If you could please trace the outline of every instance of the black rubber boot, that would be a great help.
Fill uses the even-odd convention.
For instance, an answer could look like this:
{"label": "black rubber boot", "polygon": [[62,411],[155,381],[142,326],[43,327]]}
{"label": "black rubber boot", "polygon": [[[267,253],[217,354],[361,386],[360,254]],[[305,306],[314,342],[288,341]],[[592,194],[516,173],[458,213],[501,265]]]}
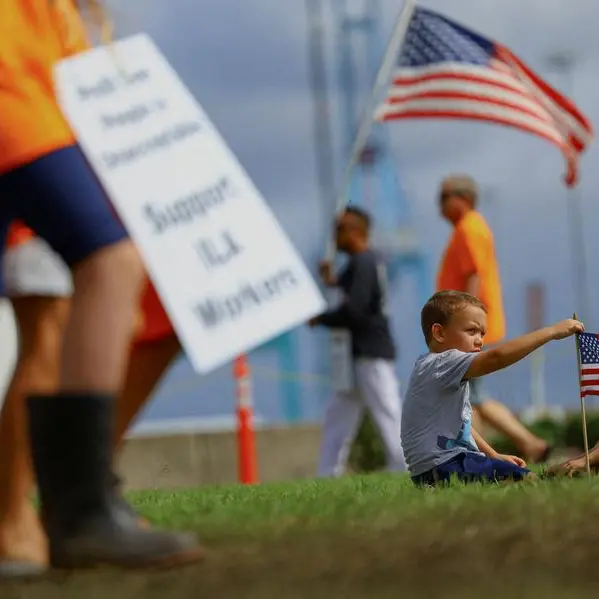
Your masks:
{"label": "black rubber boot", "polygon": [[145,521],[125,499],[122,494],[122,479],[112,470],[109,475],[109,486],[120,512],[122,512],[128,517],[135,518],[139,522]]}
{"label": "black rubber boot", "polygon": [[37,477],[42,519],[49,539],[51,565],[57,568],[80,568],[108,565],[130,568],[157,567],[171,567],[199,561],[204,555],[194,536],[156,531],[140,526],[139,518],[134,512],[123,508],[125,501],[115,487],[112,466],[112,445],[113,401],[110,397],[87,394],[62,394],[53,396],[38,396],[29,398],[28,407],[33,461]]}

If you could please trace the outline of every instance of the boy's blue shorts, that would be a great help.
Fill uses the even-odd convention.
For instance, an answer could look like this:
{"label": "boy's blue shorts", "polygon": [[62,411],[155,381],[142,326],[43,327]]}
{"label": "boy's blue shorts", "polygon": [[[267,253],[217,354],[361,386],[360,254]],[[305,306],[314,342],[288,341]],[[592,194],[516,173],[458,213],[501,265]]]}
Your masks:
{"label": "boy's blue shorts", "polygon": [[466,483],[473,482],[497,482],[507,480],[521,481],[531,470],[519,467],[511,463],[499,460],[491,459],[486,456],[468,452],[464,452],[431,470],[411,478],[417,486],[433,486],[439,483],[447,483],[453,475],[461,481]]}
{"label": "boy's blue shorts", "polygon": [[[127,232],[115,213],[103,188],[78,145],[73,145],[53,152],[30,163],[0,175],[0,245],[4,249],[8,228],[13,220],[21,220],[56,251],[68,266],[72,267],[100,249],[114,244],[127,238]],[[0,295],[4,294],[4,286],[0,276]]]}

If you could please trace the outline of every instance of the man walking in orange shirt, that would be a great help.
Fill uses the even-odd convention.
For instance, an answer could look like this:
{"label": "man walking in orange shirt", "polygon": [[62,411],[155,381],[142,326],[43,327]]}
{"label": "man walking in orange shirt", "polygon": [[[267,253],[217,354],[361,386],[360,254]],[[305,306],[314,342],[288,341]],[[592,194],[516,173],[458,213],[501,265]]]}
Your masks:
{"label": "man walking in orange shirt", "polygon": [[[492,232],[482,215],[477,211],[478,191],[475,181],[464,174],[446,177],[442,183],[440,197],[440,213],[455,228],[442,258],[437,278],[437,291],[448,290],[467,292],[481,299],[488,309],[488,326],[485,338],[485,345],[492,345],[505,338],[505,324],[499,272]],[[539,462],[547,459],[550,449],[549,444],[526,429],[508,408],[501,403],[485,396],[478,378],[472,386],[474,397],[473,404],[475,420],[482,420],[511,439],[528,461]]]}

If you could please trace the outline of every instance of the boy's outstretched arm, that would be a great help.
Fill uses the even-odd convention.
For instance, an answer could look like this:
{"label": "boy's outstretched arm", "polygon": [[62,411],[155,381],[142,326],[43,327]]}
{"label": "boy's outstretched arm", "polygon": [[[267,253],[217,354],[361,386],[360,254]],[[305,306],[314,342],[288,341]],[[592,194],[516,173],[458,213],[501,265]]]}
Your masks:
{"label": "boy's outstretched arm", "polygon": [[552,340],[562,339],[584,331],[584,326],[579,320],[568,319],[547,327],[537,330],[509,341],[489,350],[482,351],[476,355],[465,375],[464,379],[481,377],[509,366],[521,360],[538,348]]}

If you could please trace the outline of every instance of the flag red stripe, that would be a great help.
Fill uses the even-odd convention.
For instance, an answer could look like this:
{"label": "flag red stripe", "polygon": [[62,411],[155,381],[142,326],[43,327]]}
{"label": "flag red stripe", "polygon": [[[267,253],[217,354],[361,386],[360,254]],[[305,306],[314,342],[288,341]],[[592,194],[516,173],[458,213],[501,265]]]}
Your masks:
{"label": "flag red stripe", "polygon": [[593,130],[590,120],[584,116],[573,102],[568,98],[560,93],[544,81],[529,68],[510,50],[503,46],[497,46],[498,56],[511,66],[521,73],[538,87],[540,91],[554,103],[557,108],[569,114],[592,136]]}
{"label": "flag red stripe", "polygon": [[[391,87],[402,88],[431,81],[443,82],[449,80],[479,84],[520,94],[538,104],[541,109],[550,111],[557,120],[563,121],[565,116],[570,116],[589,138],[593,136],[591,124],[576,108],[570,100],[561,95],[546,84],[541,85],[542,81],[537,77],[533,79],[529,74],[522,71],[522,77],[515,76],[514,71],[520,72],[520,64],[516,62],[512,68],[507,64],[494,59],[492,67],[487,67],[488,76],[479,68],[474,67],[472,73],[459,71],[459,65],[455,70],[439,65],[439,71],[428,70],[418,75],[399,74],[394,77]],[[584,146],[588,140],[580,140],[571,127],[564,123],[567,129]],[[500,74],[506,78],[499,82],[492,74]],[[550,97],[541,94],[546,88],[552,91]]]}
{"label": "flag red stripe", "polygon": [[580,392],[582,398],[589,396],[599,396],[599,363],[593,363],[581,364],[580,369],[581,380],[580,381]]}
{"label": "flag red stripe", "polygon": [[510,75],[519,81],[537,101],[547,108],[558,121],[564,121],[568,129],[579,129],[581,134],[585,136],[582,143],[587,146],[594,136],[592,124],[578,109],[574,103],[540,78],[534,73],[508,49],[499,47],[498,52],[499,59],[493,62],[495,69]]}
{"label": "flag red stripe", "polygon": [[[415,77],[396,78],[395,83],[390,89],[385,104],[397,104],[414,99],[429,99],[435,97],[439,99],[470,99],[489,104],[500,105],[502,101],[467,91],[459,92],[445,90],[442,86],[444,83],[458,81],[482,85],[491,89],[507,91],[515,94],[537,105],[540,112],[547,114],[547,123],[551,124],[561,139],[560,145],[571,147],[576,153],[580,153],[586,146],[586,142],[564,123],[556,121],[555,115],[532,93],[525,93],[520,82],[514,78],[518,86],[512,86],[479,76],[453,73],[429,73]],[[433,89],[406,95],[407,88],[424,83],[433,80],[439,84],[439,90]],[[507,106],[526,114],[532,115],[540,120],[540,115],[522,106],[512,106],[505,100]],[[393,97],[393,88],[401,92],[402,97]],[[463,118],[472,118],[465,113]],[[388,117],[384,120],[390,120],[394,117]]]}
{"label": "flag red stripe", "polygon": [[508,50],[504,48],[500,54],[506,62],[506,68],[510,68],[517,74],[516,78],[520,81],[529,89],[531,97],[548,110],[557,123],[564,129],[563,134],[568,137],[573,145],[580,146],[580,152],[593,139],[593,130],[590,121],[586,119],[569,99],[555,90],[536,75]]}
{"label": "flag red stripe", "polygon": [[[384,107],[386,111],[379,120],[386,121],[397,120],[434,118],[463,119],[494,123],[515,128],[515,129],[530,133],[549,141],[560,149],[564,155],[567,165],[567,172],[565,176],[565,181],[568,186],[573,185],[577,179],[578,154],[558,130],[552,127],[554,134],[549,134],[535,126],[535,120],[540,124],[540,120],[531,118],[524,114],[530,122],[526,123],[495,115],[488,115],[468,112],[467,110],[430,110],[413,108],[409,109],[402,109],[401,104],[397,105],[397,112],[393,111],[393,104],[387,101]],[[480,102],[482,106],[486,102]],[[519,114],[520,111],[513,111]]]}
{"label": "flag red stripe", "polygon": [[[400,98],[392,97],[388,98],[388,104],[395,105],[404,104],[408,102],[423,99],[456,100],[472,100],[477,101],[483,104],[498,106],[510,109],[523,114],[541,122],[551,125],[555,124],[549,116],[542,118],[538,111],[526,108],[513,102],[471,94],[467,92],[445,91],[428,91],[426,92],[418,92],[404,96]],[[529,99],[521,93],[522,97]],[[556,128],[556,132],[561,135]]]}
{"label": "flag red stripe", "polygon": [[516,85],[511,85],[505,81],[501,82],[483,75],[445,72],[431,72],[409,77],[407,76],[400,76],[393,79],[391,88],[396,87],[400,88],[427,82],[432,81],[456,80],[466,83],[471,83],[482,84],[517,93],[523,94],[522,85],[515,79]]}
{"label": "flag red stripe", "polygon": [[567,173],[564,180],[568,186],[572,186],[577,180],[578,162],[578,152],[576,148],[580,144],[571,144],[572,134],[565,135],[556,128],[554,137],[538,130],[531,124],[524,124],[520,122],[514,122],[506,118],[473,114],[466,111],[420,110],[415,109],[395,112],[391,111],[393,105],[388,99],[385,103],[387,107],[386,113],[381,119],[385,121],[414,118],[450,118],[483,121],[509,126],[535,135],[548,140],[559,148],[564,154],[567,164]]}
{"label": "flag red stripe", "polygon": [[[484,121],[506,125],[544,138],[560,148],[566,160],[568,169],[566,180],[567,186],[576,183],[578,157],[593,138],[593,130],[589,119],[584,116],[572,101],[545,82],[528,67],[510,50],[494,42],[494,51],[487,64],[475,64],[459,60],[431,62],[422,66],[400,66],[394,74],[387,98],[378,112],[378,118],[385,121],[414,118],[451,118]],[[480,107],[485,104],[490,108],[487,115]],[[479,103],[477,108],[467,106],[468,102]],[[444,101],[455,106],[442,106]]]}
{"label": "flag red stripe", "polygon": [[474,120],[494,123],[514,127],[523,131],[537,135],[546,139],[562,149],[564,148],[563,143],[555,138],[542,132],[530,125],[525,125],[519,122],[515,123],[508,118],[492,117],[484,115],[448,110],[422,110],[412,109],[412,110],[386,114],[382,119],[383,121],[409,119],[412,118],[449,118]]}
{"label": "flag red stripe", "polygon": [[585,148],[586,144],[574,136],[570,135],[569,141],[571,145],[575,150],[577,153],[581,153]]}

